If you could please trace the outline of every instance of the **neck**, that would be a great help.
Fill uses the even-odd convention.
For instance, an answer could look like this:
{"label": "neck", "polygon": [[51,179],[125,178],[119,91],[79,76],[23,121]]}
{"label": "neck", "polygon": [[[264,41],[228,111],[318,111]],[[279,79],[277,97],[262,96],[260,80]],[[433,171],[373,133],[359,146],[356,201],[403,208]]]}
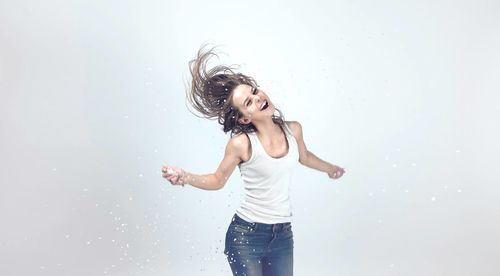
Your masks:
{"label": "neck", "polygon": [[259,136],[265,139],[271,139],[277,135],[281,135],[282,130],[279,124],[274,123],[272,119],[270,118],[269,120],[254,122],[253,123],[257,129]]}

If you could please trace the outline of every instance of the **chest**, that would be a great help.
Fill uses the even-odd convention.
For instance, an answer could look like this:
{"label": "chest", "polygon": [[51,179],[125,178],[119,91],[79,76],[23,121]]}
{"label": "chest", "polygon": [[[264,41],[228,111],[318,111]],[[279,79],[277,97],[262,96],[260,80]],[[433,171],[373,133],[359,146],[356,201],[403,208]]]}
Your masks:
{"label": "chest", "polygon": [[284,134],[280,137],[276,137],[275,139],[268,141],[261,141],[258,136],[254,136],[253,143],[248,139],[248,143],[246,152],[242,158],[244,162],[248,161],[251,157],[254,150],[259,150],[252,147],[260,147],[260,152],[274,159],[279,159],[285,157],[289,153],[290,149],[290,144],[288,139]]}

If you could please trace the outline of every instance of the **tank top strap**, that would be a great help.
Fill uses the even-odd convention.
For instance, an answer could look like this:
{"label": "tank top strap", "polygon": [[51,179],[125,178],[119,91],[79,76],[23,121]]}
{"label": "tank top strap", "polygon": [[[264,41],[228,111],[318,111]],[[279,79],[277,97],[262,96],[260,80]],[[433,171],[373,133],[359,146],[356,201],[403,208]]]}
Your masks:
{"label": "tank top strap", "polygon": [[294,138],[293,133],[286,122],[284,122],[285,129],[284,130],[285,134],[290,137]]}
{"label": "tank top strap", "polygon": [[247,135],[249,138],[251,143],[252,151],[256,151],[255,150],[258,146],[259,142],[260,142],[257,136],[256,137],[256,132],[249,132],[251,133],[247,133]]}
{"label": "tank top strap", "polygon": [[249,163],[253,160],[258,156],[262,154],[262,151],[263,149],[257,136],[256,137],[256,132],[251,132],[249,133],[245,133],[249,139],[250,140],[251,152],[250,159],[246,161]]}

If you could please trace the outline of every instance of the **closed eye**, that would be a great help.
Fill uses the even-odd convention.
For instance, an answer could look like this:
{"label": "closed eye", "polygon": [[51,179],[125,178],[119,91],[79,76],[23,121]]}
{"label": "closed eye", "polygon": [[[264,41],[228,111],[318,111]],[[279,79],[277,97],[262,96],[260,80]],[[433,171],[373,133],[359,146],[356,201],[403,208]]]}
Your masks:
{"label": "closed eye", "polygon": [[[258,90],[257,87],[254,87],[252,91],[253,96],[254,95],[257,94]],[[249,106],[251,102],[251,100],[249,100],[248,102],[247,100],[246,106]]]}

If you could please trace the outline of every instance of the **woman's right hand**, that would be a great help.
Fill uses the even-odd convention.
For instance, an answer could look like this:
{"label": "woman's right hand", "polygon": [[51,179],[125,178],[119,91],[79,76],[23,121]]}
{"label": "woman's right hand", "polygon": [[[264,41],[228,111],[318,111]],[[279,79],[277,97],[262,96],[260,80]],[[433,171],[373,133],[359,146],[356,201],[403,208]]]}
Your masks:
{"label": "woman's right hand", "polygon": [[185,182],[185,172],[180,168],[172,166],[163,166],[162,169],[162,174],[163,178],[167,179],[172,185],[180,185],[184,186]]}

